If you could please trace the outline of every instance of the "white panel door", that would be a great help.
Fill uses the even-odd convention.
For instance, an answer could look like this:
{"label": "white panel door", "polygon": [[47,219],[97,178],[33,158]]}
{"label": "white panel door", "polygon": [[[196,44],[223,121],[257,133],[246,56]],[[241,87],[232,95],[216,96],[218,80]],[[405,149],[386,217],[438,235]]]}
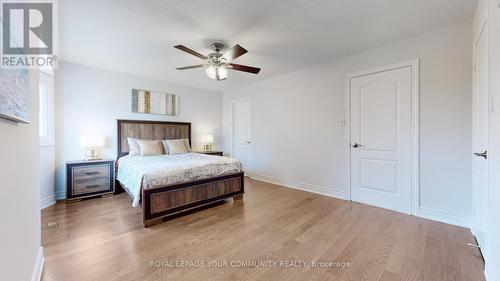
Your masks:
{"label": "white panel door", "polygon": [[351,117],[351,200],[354,201],[410,214],[412,206],[411,199],[411,111],[412,71],[410,66],[357,77],[350,79]]}
{"label": "white panel door", "polygon": [[488,162],[487,158],[488,142],[488,81],[487,77],[488,73],[487,42],[487,28],[485,28],[474,49],[474,87],[473,110],[473,150],[476,155],[473,159],[473,232],[486,257],[486,243],[487,212],[488,192]]}
{"label": "white panel door", "polygon": [[250,167],[251,153],[251,101],[248,99],[233,102],[233,110],[232,108],[233,116],[233,157],[239,160],[245,168]]}

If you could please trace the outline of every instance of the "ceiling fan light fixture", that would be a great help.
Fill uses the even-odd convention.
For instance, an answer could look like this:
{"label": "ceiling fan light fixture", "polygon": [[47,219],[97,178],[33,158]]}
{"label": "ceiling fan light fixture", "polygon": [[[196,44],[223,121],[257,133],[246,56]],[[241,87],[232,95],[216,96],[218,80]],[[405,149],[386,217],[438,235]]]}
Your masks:
{"label": "ceiling fan light fixture", "polygon": [[210,66],[206,68],[206,73],[209,78],[214,79],[216,78],[216,71],[214,66]]}
{"label": "ceiling fan light fixture", "polygon": [[228,72],[226,68],[222,66],[217,68],[218,72],[219,80],[222,80],[227,78],[228,76]]}
{"label": "ceiling fan light fixture", "polygon": [[215,66],[211,65],[206,69],[206,73],[209,78],[216,80],[223,80],[227,78],[228,76],[228,72],[226,68],[222,66]]}
{"label": "ceiling fan light fixture", "polygon": [[259,68],[232,63],[232,61],[248,52],[246,49],[237,44],[222,54],[220,52],[224,47],[224,45],[220,43],[213,43],[211,46],[214,51],[207,56],[205,56],[193,50],[182,45],[177,45],[173,47],[189,54],[197,57],[205,61],[205,64],[194,65],[175,68],[178,70],[186,70],[206,67],[205,71],[207,76],[212,79],[217,81],[224,80],[228,77],[228,68],[234,71],[240,71],[249,73],[258,74],[261,68]]}

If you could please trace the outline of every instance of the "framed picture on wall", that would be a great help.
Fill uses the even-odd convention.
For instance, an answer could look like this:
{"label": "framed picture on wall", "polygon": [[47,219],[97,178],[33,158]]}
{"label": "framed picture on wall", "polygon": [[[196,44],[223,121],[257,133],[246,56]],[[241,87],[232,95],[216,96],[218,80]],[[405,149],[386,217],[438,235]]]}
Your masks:
{"label": "framed picture on wall", "polygon": [[175,116],[178,115],[178,99],[177,95],[165,93],[144,90],[132,89],[132,112],[139,113],[155,114]]}
{"label": "framed picture on wall", "polygon": [[18,122],[26,123],[30,123],[29,106],[29,73],[27,69],[0,69],[0,117]]}

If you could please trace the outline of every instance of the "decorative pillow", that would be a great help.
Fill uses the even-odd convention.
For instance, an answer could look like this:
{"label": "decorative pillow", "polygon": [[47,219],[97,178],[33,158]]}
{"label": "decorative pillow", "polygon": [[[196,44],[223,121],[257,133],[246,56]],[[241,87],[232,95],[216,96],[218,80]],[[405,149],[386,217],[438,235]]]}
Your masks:
{"label": "decorative pillow", "polygon": [[167,143],[166,144],[166,140],[162,140],[161,142],[162,142],[163,149],[165,154],[168,154],[166,155],[170,154]]}
{"label": "decorative pillow", "polygon": [[185,138],[186,139],[182,139],[184,140],[184,144],[187,152],[192,152],[192,150],[189,143],[189,139]]}
{"label": "decorative pillow", "polygon": [[164,144],[165,142],[168,148],[169,154],[179,154],[188,153],[188,151],[185,145],[185,143],[184,139],[177,139],[173,140],[163,140]]}
{"label": "decorative pillow", "polygon": [[161,155],[165,153],[163,153],[163,149],[162,142],[159,140],[138,140],[138,142],[140,149],[140,156],[148,156]]}
{"label": "decorative pillow", "polygon": [[127,139],[129,148],[129,155],[132,156],[140,156],[141,154],[141,153],[138,141],[140,140],[136,138],[132,138],[128,137]]}

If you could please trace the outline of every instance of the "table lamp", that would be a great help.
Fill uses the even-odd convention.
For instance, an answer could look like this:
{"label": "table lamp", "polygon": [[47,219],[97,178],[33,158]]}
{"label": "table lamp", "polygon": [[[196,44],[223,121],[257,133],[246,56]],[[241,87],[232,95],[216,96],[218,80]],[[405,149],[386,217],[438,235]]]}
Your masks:
{"label": "table lamp", "polygon": [[80,139],[82,148],[86,148],[86,152],[85,156],[87,161],[96,160],[100,160],[100,148],[105,147],[105,137],[93,135],[82,135]]}
{"label": "table lamp", "polygon": [[206,135],[202,135],[203,150],[206,151],[210,151],[212,150],[212,146],[214,142],[214,135],[208,134]]}

